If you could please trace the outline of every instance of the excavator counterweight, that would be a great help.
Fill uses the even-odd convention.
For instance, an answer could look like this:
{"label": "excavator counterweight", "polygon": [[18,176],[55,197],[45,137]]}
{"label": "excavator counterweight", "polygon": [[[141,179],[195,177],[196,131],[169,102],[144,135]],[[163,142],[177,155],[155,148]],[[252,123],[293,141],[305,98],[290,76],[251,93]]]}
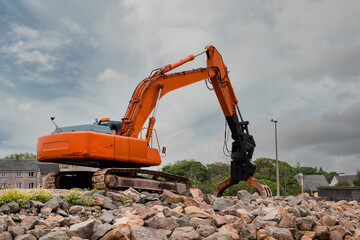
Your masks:
{"label": "excavator counterweight", "polygon": [[[93,187],[111,190],[131,187],[141,190],[160,192],[165,189],[178,193],[182,193],[191,187],[190,181],[185,178],[161,172],[141,169],[141,167],[157,166],[161,164],[160,149],[152,147],[156,107],[160,99],[169,92],[203,80],[210,80],[230,130],[233,141],[231,152],[231,177],[217,187],[215,195],[220,196],[226,188],[241,181],[246,181],[257,188],[264,197],[271,196],[270,188],[253,178],[256,167],[251,161],[252,156],[255,146],[255,142],[248,130],[248,122],[244,121],[237,106],[238,102],[230,81],[227,68],[223,61],[222,57],[214,46],[206,46],[205,51],[207,58],[207,67],[180,72],[168,73],[172,70],[194,59],[197,55],[191,55],[175,63],[167,65],[152,72],[149,77],[141,81],[134,92],[122,121],[112,121],[106,117],[92,124],[58,128],[51,134],[39,137],[37,148],[37,159],[41,162],[50,162],[99,168],[97,172],[66,172],[50,173],[46,180],[45,186],[49,188],[67,188],[92,184]],[[149,119],[148,127],[145,138],[143,140],[141,132],[147,119]]]}

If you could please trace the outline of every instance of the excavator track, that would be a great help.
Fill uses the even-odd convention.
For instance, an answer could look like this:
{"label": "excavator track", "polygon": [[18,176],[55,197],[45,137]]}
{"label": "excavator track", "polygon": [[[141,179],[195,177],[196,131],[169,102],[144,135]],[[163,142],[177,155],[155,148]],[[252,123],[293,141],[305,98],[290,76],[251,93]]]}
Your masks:
{"label": "excavator track", "polygon": [[76,187],[81,188],[86,188],[91,187],[110,191],[126,189],[131,187],[139,191],[157,192],[161,192],[166,189],[176,193],[181,194],[192,187],[191,182],[186,178],[158,171],[146,170],[138,168],[109,168],[103,169],[94,172],[52,172],[48,174],[45,180],[44,187],[47,189],[68,189]]}
{"label": "excavator track", "polygon": [[[272,193],[270,188],[265,184],[251,176],[250,175],[246,181],[247,182],[258,189],[262,197],[266,198],[267,197],[272,197]],[[218,197],[221,196],[226,189],[234,185],[239,183],[239,181],[235,181],[231,178],[229,178],[223,182],[217,186],[217,187],[215,190],[214,195]]]}
{"label": "excavator track", "polygon": [[[131,187],[137,190],[153,192],[161,192],[165,189],[169,190],[173,192],[181,194],[187,190],[192,186],[190,181],[186,178],[181,177],[174,175],[158,171],[147,170],[135,168],[109,168],[107,169],[103,169],[95,172],[92,178],[92,184],[94,188],[102,189],[110,191],[114,190],[125,189]],[[167,180],[162,180],[158,178],[166,179]]]}

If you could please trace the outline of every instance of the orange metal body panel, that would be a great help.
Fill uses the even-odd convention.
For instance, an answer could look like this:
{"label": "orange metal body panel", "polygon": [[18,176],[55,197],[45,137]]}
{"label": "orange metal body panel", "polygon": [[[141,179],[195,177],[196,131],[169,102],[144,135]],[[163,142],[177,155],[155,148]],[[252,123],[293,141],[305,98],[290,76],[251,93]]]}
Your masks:
{"label": "orange metal body panel", "polygon": [[69,161],[76,165],[81,161],[98,162],[105,161],[119,165],[119,163],[125,163],[142,166],[156,166],[161,164],[161,160],[158,149],[149,148],[145,139],[139,139],[88,131],[84,131],[82,132],[68,132],[45,135],[38,139],[37,152],[38,161],[43,162],[63,162],[65,159],[69,165]]}

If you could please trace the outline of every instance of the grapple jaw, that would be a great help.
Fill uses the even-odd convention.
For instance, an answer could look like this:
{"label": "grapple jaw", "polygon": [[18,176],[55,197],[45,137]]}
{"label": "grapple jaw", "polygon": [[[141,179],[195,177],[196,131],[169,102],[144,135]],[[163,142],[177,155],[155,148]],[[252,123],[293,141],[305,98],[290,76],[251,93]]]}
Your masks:
{"label": "grapple jaw", "polygon": [[[272,193],[270,188],[265,184],[251,176],[250,175],[246,181],[247,182],[258,189],[260,193],[263,198],[270,197],[272,197]],[[239,183],[239,181],[233,180],[231,177],[229,178],[220,184],[219,184],[215,190],[214,194],[216,197],[220,197],[226,189],[234,185]]]}

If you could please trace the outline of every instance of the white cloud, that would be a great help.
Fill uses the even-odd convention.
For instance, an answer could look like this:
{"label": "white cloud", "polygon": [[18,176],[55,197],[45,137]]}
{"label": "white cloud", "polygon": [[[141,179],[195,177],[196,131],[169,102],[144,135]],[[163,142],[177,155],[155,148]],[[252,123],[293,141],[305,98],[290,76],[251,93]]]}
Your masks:
{"label": "white cloud", "polygon": [[101,82],[111,82],[115,81],[120,82],[127,82],[128,79],[126,75],[121,73],[119,73],[115,70],[110,68],[106,68],[105,71],[98,75],[97,80]]}
{"label": "white cloud", "polygon": [[0,76],[0,84],[2,84],[9,88],[10,88],[14,89],[16,86],[15,84],[7,79],[3,78],[5,77]]}
{"label": "white cloud", "polygon": [[16,102],[15,98],[7,98],[5,101],[6,103],[11,104],[15,104]]}
{"label": "white cloud", "polygon": [[41,32],[37,30],[23,25],[13,24],[12,27],[12,31],[10,35],[13,39],[11,43],[5,44],[0,47],[0,51],[12,55],[14,55],[17,59],[16,64],[31,63],[36,65],[40,71],[50,71],[54,70],[56,62],[58,61],[58,58],[52,53],[57,49],[61,48],[63,45],[68,43],[69,41],[61,36],[60,34],[52,32]]}
{"label": "white cloud", "polygon": [[22,103],[18,105],[18,107],[21,111],[25,111],[25,112],[30,110],[31,108],[31,103]]}

